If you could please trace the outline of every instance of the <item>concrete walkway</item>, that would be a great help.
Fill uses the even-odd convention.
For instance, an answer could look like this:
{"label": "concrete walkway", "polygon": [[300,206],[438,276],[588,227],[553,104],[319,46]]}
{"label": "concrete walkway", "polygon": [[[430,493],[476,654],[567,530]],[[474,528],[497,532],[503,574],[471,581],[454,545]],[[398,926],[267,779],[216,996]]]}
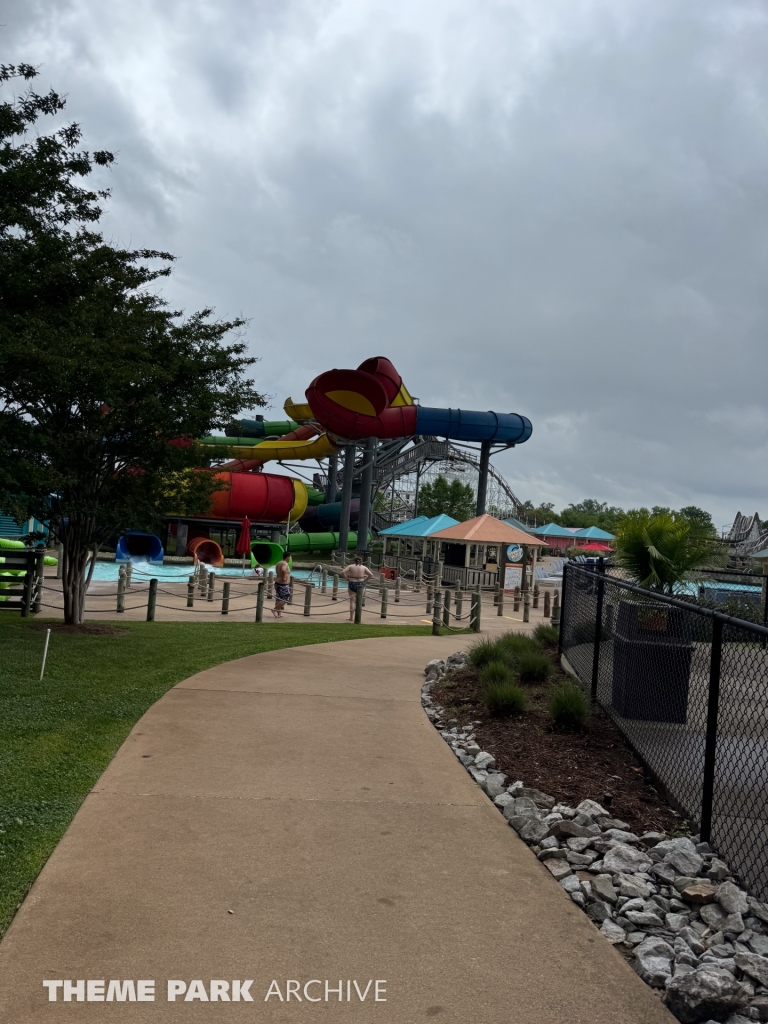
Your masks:
{"label": "concrete walkway", "polygon": [[[426,1020],[480,1024],[670,1024],[674,1019],[531,854],[455,759],[419,707],[424,662],[457,649],[458,638],[416,637],[349,641],[259,654],[203,672],[172,689],[141,719],[85,803],[37,881],[0,947],[0,1020],[14,1024],[83,1021],[384,1021],[401,1024]],[[156,1002],[63,1002],[49,1003],[43,980],[155,980]],[[253,1002],[166,1001],[168,979],[205,984],[249,980]],[[274,979],[284,999],[288,979],[319,1002],[264,1000]],[[368,981],[382,981],[376,1003],[372,984],[362,1004],[353,983],[364,993]]]}

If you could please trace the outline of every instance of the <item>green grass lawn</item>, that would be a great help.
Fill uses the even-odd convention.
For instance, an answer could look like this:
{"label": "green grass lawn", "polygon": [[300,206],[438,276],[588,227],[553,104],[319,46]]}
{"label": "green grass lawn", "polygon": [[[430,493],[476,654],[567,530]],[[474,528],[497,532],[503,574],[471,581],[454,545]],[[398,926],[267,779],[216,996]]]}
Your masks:
{"label": "green grass lawn", "polygon": [[140,716],[173,685],[195,673],[225,661],[269,650],[356,638],[427,635],[430,627],[332,624],[170,623],[103,623],[123,631],[119,636],[52,632],[44,681],[39,678],[45,635],[45,621],[23,620],[10,612],[0,617],[0,935],[6,930],[14,914],[82,802]]}

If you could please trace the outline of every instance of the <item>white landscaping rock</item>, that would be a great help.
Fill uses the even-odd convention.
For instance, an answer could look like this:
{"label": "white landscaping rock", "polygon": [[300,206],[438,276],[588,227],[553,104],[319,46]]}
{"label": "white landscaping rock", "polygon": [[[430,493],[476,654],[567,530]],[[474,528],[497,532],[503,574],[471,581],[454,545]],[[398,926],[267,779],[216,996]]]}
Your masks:
{"label": "white landscaping rock", "polygon": [[646,872],[650,869],[652,861],[647,855],[625,844],[619,843],[606,853],[603,862],[605,872],[614,873],[625,873],[632,874],[640,872]]}
{"label": "white landscaping rock", "polygon": [[721,1020],[730,1013],[745,1007],[749,999],[749,992],[726,970],[707,964],[686,975],[672,979],[666,986],[665,1001],[677,1018],[684,1024],[697,1024],[711,1016]]}
{"label": "white landscaping rock", "polygon": [[576,813],[586,814],[593,818],[598,817],[609,817],[608,813],[601,805],[594,801],[589,799],[586,799],[579,804],[576,809]]}
{"label": "white landscaping rock", "polygon": [[623,942],[626,936],[625,931],[620,926],[610,919],[605,919],[601,925],[600,930],[605,937],[614,945]]}

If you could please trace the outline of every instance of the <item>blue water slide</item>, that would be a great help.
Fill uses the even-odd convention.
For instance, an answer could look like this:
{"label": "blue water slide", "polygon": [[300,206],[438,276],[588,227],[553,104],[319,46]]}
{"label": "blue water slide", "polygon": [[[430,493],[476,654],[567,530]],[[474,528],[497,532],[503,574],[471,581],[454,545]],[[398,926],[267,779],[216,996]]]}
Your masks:
{"label": "blue water slide", "polygon": [[517,414],[462,410],[458,409],[424,407],[418,406],[416,433],[467,441],[489,441],[520,444],[528,440],[532,433],[532,425],[530,420]]}
{"label": "blue water slide", "polygon": [[152,564],[162,564],[164,555],[164,548],[158,536],[140,531],[132,531],[128,530],[119,538],[116,548],[116,562],[120,563],[129,562],[148,562]]}

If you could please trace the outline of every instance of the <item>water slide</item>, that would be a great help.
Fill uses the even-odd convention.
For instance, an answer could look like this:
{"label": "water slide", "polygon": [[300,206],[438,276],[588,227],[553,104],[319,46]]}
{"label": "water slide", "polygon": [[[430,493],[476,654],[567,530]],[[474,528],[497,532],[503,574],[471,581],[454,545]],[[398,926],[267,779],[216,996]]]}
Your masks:
{"label": "water slide", "polygon": [[[263,465],[272,460],[322,460],[338,453],[345,443],[370,438],[393,439],[424,435],[474,442],[517,444],[527,441],[533,432],[530,420],[519,414],[417,406],[392,362],[382,356],[365,360],[357,369],[331,369],[314,378],[306,392],[306,403],[285,402],[285,412],[290,418],[284,421],[242,420],[228,428],[226,436],[202,438],[204,445],[225,446],[237,457],[214,471],[225,486],[213,495],[210,516],[231,520],[248,516],[253,522],[276,523],[302,521],[303,527],[339,525],[341,509],[339,502],[319,504],[302,481],[262,472]],[[334,532],[311,532],[312,537],[326,536],[320,547],[332,551]]]}
{"label": "water slide", "polygon": [[141,531],[126,530],[117,542],[115,561],[119,563],[136,562],[147,562],[151,564],[162,564],[164,556],[164,550],[162,542],[158,536]]}

